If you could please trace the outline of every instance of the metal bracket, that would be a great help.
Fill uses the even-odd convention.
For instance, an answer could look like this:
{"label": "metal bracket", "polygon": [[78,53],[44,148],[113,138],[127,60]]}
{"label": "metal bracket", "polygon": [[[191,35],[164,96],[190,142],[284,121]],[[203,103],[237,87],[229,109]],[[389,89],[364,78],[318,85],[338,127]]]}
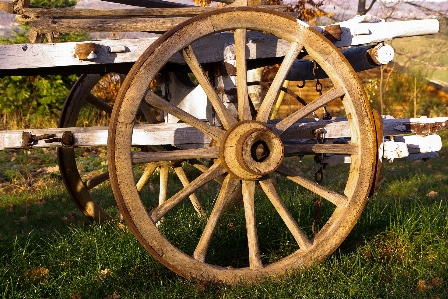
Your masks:
{"label": "metal bracket", "polygon": [[45,134],[37,136],[32,134],[31,132],[23,132],[22,135],[22,148],[28,149],[31,148],[41,140],[44,140],[46,144],[47,143],[51,143],[60,142],[63,147],[66,147],[73,146],[74,142],[74,136],[72,132],[70,131],[65,131],[62,136],[63,137],[58,138],[56,134]]}
{"label": "metal bracket", "polygon": [[434,134],[439,131],[447,128],[447,122],[436,122],[434,123],[417,123],[409,124],[409,128],[406,128],[410,131],[414,132],[418,135],[423,136]]}

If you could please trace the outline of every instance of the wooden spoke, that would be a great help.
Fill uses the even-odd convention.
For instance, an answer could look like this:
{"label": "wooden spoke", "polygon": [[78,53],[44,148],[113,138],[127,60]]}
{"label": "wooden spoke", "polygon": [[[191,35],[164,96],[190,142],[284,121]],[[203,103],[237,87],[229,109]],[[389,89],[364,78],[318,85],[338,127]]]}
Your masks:
{"label": "wooden spoke", "polygon": [[248,181],[244,180],[246,181],[242,181],[242,190],[244,207],[247,233],[249,252],[249,261],[251,269],[258,269],[263,267],[261,260],[258,239],[256,224],[255,213],[254,193],[255,189],[255,181]]}
{"label": "wooden spoke", "polygon": [[315,100],[300,109],[286,118],[281,121],[277,123],[273,129],[273,131],[280,135],[288,128],[294,124],[294,123],[303,118],[307,115],[310,114],[319,108],[323,106],[337,98],[342,97],[345,93],[344,88],[333,88]]}
{"label": "wooden spoke", "polygon": [[193,257],[197,260],[204,262],[207,251],[217,223],[226,205],[228,199],[238,184],[239,180],[233,178],[228,174],[224,181],[221,189],[215,204],[197,246],[194,252]]}
{"label": "wooden spoke", "polygon": [[158,167],[157,163],[151,162],[153,163],[148,163],[142,175],[136,185],[138,193],[139,192],[140,192],[146,184],[150,178],[150,177],[154,172],[157,167]]}
{"label": "wooden spoke", "polygon": [[170,166],[164,165],[160,167],[160,176],[159,195],[159,205],[163,204],[166,201],[168,189],[168,188],[169,168],[169,167]]}
{"label": "wooden spoke", "polygon": [[[195,210],[198,214],[199,216],[203,217],[207,217],[206,213],[199,200],[196,196],[195,194],[191,194],[189,197],[192,204]],[[190,182],[187,177],[184,170],[183,170],[182,166],[178,166],[180,167],[174,167],[174,170],[179,179],[184,187],[187,187],[190,183]]]}
{"label": "wooden spoke", "polygon": [[196,55],[194,53],[193,49],[190,45],[183,49],[182,54],[185,60],[189,66],[199,83],[203,89],[216,112],[221,122],[226,129],[230,128],[234,124],[236,123],[236,119],[231,115],[230,111],[226,108],[210,83],[197,59]]}
{"label": "wooden spoke", "polygon": [[236,65],[237,75],[237,87],[238,109],[238,115],[240,121],[252,119],[250,107],[249,102],[249,98],[247,84],[247,74],[246,51],[246,29],[236,29],[234,34],[235,44]]}
{"label": "wooden spoke", "polygon": [[267,122],[272,109],[272,107],[277,98],[277,96],[290,69],[294,61],[303,47],[296,41],[292,42],[274,79],[260,107],[259,111],[257,115],[257,120],[261,122]]}
{"label": "wooden spoke", "polygon": [[[204,172],[208,170],[208,167],[198,161],[191,164],[194,166],[194,167],[202,172]],[[219,176],[214,179],[214,180],[221,185],[223,184],[224,177],[223,176]]]}
{"label": "wooden spoke", "polygon": [[188,113],[181,109],[171,104],[151,91],[148,92],[145,98],[146,102],[151,105],[168,113],[189,124],[216,140],[220,140],[225,132],[219,128],[211,126]]}
{"label": "wooden spoke", "polygon": [[109,179],[109,172],[107,171],[90,179],[85,182],[85,184],[88,190],[92,189],[100,184],[105,181]]}
{"label": "wooden spoke", "polygon": [[99,110],[104,111],[108,114],[111,114],[112,112],[112,106],[111,106],[97,97],[92,94],[88,94],[85,101],[93,105],[99,109]]}
{"label": "wooden spoke", "polygon": [[154,209],[150,212],[150,217],[154,223],[158,221],[168,212],[188,196],[190,195],[206,183],[225,172],[224,168],[222,167],[220,162],[215,162],[209,169],[194,180],[187,186],[174,195],[165,202]]}
{"label": "wooden spoke", "polygon": [[259,182],[263,190],[277,211],[292,234],[297,243],[301,249],[305,249],[311,246],[312,244],[308,237],[305,235],[280,198],[270,178],[269,179],[261,180]]}
{"label": "wooden spoke", "polygon": [[191,149],[183,150],[178,150],[158,152],[132,152],[132,162],[135,164],[147,163],[151,162],[164,161],[176,161],[185,160],[198,157],[203,158],[218,158],[219,154],[219,149],[216,147],[212,147],[208,148]]}
{"label": "wooden spoke", "polygon": [[140,111],[142,112],[146,119],[148,123],[155,124],[159,122],[157,118],[157,117],[148,104],[144,101],[143,100],[140,104]]}
{"label": "wooden spoke", "polygon": [[358,153],[359,149],[358,145],[352,144],[284,144],[284,150],[285,156],[290,156],[302,154],[314,154],[318,153],[333,154],[345,154],[349,155]]}
{"label": "wooden spoke", "polygon": [[[292,181],[329,201],[338,207],[345,207],[348,203],[348,198],[345,196],[330,190],[327,188],[314,182],[299,175],[292,176],[288,174],[287,178]],[[277,172],[282,173],[287,173],[291,174],[293,172],[290,170],[286,168],[288,167],[281,165],[277,170]]]}

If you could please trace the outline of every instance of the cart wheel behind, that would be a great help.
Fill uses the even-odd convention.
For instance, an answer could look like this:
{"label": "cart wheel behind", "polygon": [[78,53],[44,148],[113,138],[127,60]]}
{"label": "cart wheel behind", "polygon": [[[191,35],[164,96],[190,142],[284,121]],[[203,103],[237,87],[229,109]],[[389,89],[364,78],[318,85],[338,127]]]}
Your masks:
{"label": "cart wheel behind", "polygon": [[[91,192],[98,186],[109,180],[109,174],[107,170],[102,171],[98,171],[97,167],[90,167],[79,164],[78,156],[88,152],[77,153],[73,147],[60,147],[57,152],[59,168],[65,185],[73,200],[78,207],[86,216],[99,222],[107,221],[113,218],[98,204]],[[66,127],[102,125],[107,125],[112,111],[112,106],[99,98],[92,94],[92,90],[103,76],[95,74],[84,74],[76,81],[64,103],[60,116],[58,124],[59,127]],[[78,121],[81,115],[84,117],[92,116],[92,123],[80,124]],[[90,158],[92,164],[96,164],[95,158]],[[109,205],[113,205],[113,201]],[[102,118],[100,121],[98,117]]]}
{"label": "cart wheel behind", "polygon": [[[345,239],[357,221],[364,207],[371,182],[375,157],[375,141],[373,121],[363,89],[356,74],[337,48],[316,31],[288,15],[255,8],[232,8],[213,12],[196,17],[170,30],[148,49],[135,64],[121,89],[110,123],[108,144],[109,166],[112,187],[119,207],[128,225],[139,240],[152,255],[173,271],[190,279],[211,282],[235,283],[241,280],[252,282],[304,268],[329,256]],[[212,138],[210,146],[194,149],[179,149],[171,151],[169,155],[158,153],[148,155],[133,148],[131,144],[134,116],[143,98],[147,103],[176,117]],[[146,93],[146,86],[172,57],[180,54],[203,89],[219,120],[214,123],[198,119],[152,92]],[[255,116],[251,111],[247,89],[246,70],[247,44],[257,41],[248,38],[254,31],[274,35],[289,42],[289,48]],[[275,122],[269,121],[271,111],[291,65],[298,56],[314,61],[327,73],[332,83],[331,87],[305,106]],[[231,109],[221,101],[196,54],[195,41],[218,32],[234,35],[235,45],[237,109]],[[135,186],[140,177],[133,165],[145,161],[185,161],[193,156],[199,160],[212,160],[214,164],[184,187],[174,184],[169,186],[167,200],[158,206],[154,204],[158,192],[139,192]],[[344,144],[326,143],[302,146],[292,139],[287,129],[327,104],[341,99],[350,127],[350,141]],[[352,163],[345,168],[335,168],[329,179],[321,181],[323,164],[318,164],[318,171],[311,171],[304,163],[316,156],[340,154],[350,157]],[[209,217],[198,221],[186,198],[193,193],[197,194]],[[241,187],[242,204],[228,207],[235,191]],[[215,185],[213,180],[222,177],[222,185]]]}
{"label": "cart wheel behind", "polygon": [[[112,215],[104,210],[114,211],[115,204],[113,200],[107,201],[107,198],[112,198],[112,191],[109,186],[109,172],[105,170],[101,171],[101,163],[105,161],[97,156],[102,153],[106,154],[106,148],[94,148],[84,149],[77,153],[75,148],[69,147],[60,147],[57,152],[60,171],[65,185],[73,200],[84,215],[100,223],[115,218],[117,213],[113,211]],[[90,126],[108,126],[114,98],[109,103],[96,97],[92,92],[95,86],[104,76],[93,74],[83,74],[72,88],[64,103],[60,116],[58,127]],[[177,176],[184,178],[184,170],[173,163],[163,162],[165,163],[150,163],[145,166],[145,174],[141,181],[137,183],[137,188],[142,188],[154,172],[158,173],[160,180],[159,185],[167,185],[169,171],[174,169]],[[157,118],[147,105],[141,105],[139,112],[144,121],[151,123],[157,122]],[[119,80],[119,86],[124,79],[124,75],[114,74],[109,74],[111,80]],[[160,147],[149,147],[142,150],[149,151],[163,151],[167,149]],[[202,206],[196,204],[197,213],[203,214]],[[80,158],[80,155],[85,156],[90,151],[96,152],[90,154],[88,159]],[[207,167],[198,162],[196,166],[202,169]],[[191,200],[196,203],[195,195],[191,194]],[[89,123],[80,123],[80,121],[89,119]],[[190,182],[184,180],[185,185]],[[98,190],[103,187],[101,191]]]}

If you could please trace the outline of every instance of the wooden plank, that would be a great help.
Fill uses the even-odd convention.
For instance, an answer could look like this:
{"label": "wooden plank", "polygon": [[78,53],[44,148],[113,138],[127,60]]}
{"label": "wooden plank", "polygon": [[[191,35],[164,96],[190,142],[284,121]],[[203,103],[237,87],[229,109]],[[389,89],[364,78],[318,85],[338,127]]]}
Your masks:
{"label": "wooden plank", "polygon": [[[178,123],[174,124],[156,124],[136,125],[134,129],[133,140],[133,145],[159,145],[170,144],[182,147],[201,147],[210,145],[211,139],[196,129],[184,123]],[[34,135],[38,136],[46,134],[54,134],[56,138],[61,138],[64,131],[71,131],[74,135],[74,146],[105,146],[107,143],[107,127],[74,127],[69,128],[31,129],[0,131],[0,150],[22,147],[22,136],[23,132],[29,132]],[[324,120],[316,121],[309,119],[302,120],[294,125],[282,135],[282,140],[295,140],[299,141],[303,144],[311,140],[316,140],[312,132],[318,128],[325,130],[325,137],[329,139],[350,137],[350,128],[345,118],[336,118],[335,119],[326,121]],[[433,142],[433,145],[426,144],[432,140],[439,140],[437,135],[429,135],[429,137],[422,136],[404,137],[396,137],[396,143],[404,142],[411,145],[410,152],[413,153],[424,151],[429,152],[439,150],[442,143]],[[43,139],[32,146],[35,147],[52,147],[61,146],[61,143],[46,143]],[[443,118],[425,118],[427,124],[444,122],[448,124],[448,117]],[[390,131],[388,124],[391,120],[384,119],[385,127],[384,135],[397,135]],[[414,119],[398,119],[391,122],[400,121],[401,125],[405,123],[411,124],[415,124]],[[411,132],[406,132],[398,131],[402,134],[408,134]],[[349,146],[346,150],[350,151],[354,150]],[[419,120],[418,124],[422,124],[422,119],[416,119]],[[275,122],[268,124],[273,127]]]}
{"label": "wooden plank", "polygon": [[[115,9],[108,9],[104,10],[98,9],[62,8],[23,8],[23,14],[17,16],[16,20],[23,23],[45,18],[56,19],[80,19],[103,18],[125,18],[123,19],[138,17],[153,17],[162,16],[166,17],[185,16],[193,16],[219,9],[216,7],[199,7],[196,6],[192,7],[155,8],[137,8]],[[262,7],[277,11],[285,11],[288,6],[274,6],[270,5],[268,6],[260,6]]]}
{"label": "wooden plank", "polygon": [[[96,72],[98,68],[89,71],[88,65],[110,65],[135,62],[149,45],[154,42],[155,38],[135,40],[107,40],[95,42],[97,58],[89,60],[79,60],[74,54],[77,43],[37,44],[5,45],[0,45],[0,75],[19,75],[23,73],[30,74],[25,70],[32,69],[77,66],[83,68],[83,72],[88,73]],[[287,48],[288,43],[273,36],[250,31],[248,35],[247,48],[249,61],[248,66],[263,58],[271,59],[284,56]],[[225,51],[234,51],[233,33],[221,33],[204,38],[193,44],[196,53],[201,63],[223,61]],[[114,28],[122,31],[140,28],[159,30],[169,27],[184,18],[149,18],[138,18],[141,23],[122,20],[118,23],[114,23],[114,19],[95,20],[94,25],[88,25],[98,31]],[[44,20],[42,24],[42,30],[49,33],[53,30],[72,30],[68,27],[63,26],[58,22],[64,22],[68,20]],[[371,66],[365,59],[356,59],[362,51],[348,50],[346,52],[355,58],[350,60],[356,62],[355,66],[363,68]],[[126,49],[121,53],[111,53],[110,49],[117,46]],[[179,54],[170,60],[174,63],[185,63]],[[296,77],[304,78],[309,75],[298,73]],[[298,64],[294,69],[303,69],[302,65]],[[70,20],[83,23],[87,24],[85,20]],[[298,79],[288,77],[289,81]],[[42,74],[49,73],[42,69]],[[160,24],[154,20],[162,20]],[[80,72],[81,68],[75,71]],[[272,49],[273,44],[276,48]]]}
{"label": "wooden plank", "polygon": [[[146,31],[153,32],[162,32],[168,30],[168,24],[177,24],[183,9],[173,9],[173,20],[164,20],[156,19],[145,25],[146,18],[136,18],[131,22],[120,22],[120,18],[125,18],[143,16],[144,13],[155,13],[156,16],[167,16],[168,11],[158,10],[129,10],[129,13],[126,9],[105,11],[97,10],[80,10],[72,9],[68,10],[60,9],[56,10],[52,13],[53,9],[44,10],[26,9],[27,14],[17,19],[26,23],[30,20],[34,20],[40,18],[39,13],[42,14],[43,19],[29,22],[32,27],[36,29],[39,33],[52,32],[100,32],[104,31],[109,32],[125,32],[129,31],[134,32]],[[366,44],[391,40],[392,38],[431,34],[436,34],[439,30],[439,22],[435,19],[369,23],[361,23],[366,16],[358,16],[353,19],[339,23],[341,30],[341,35],[340,40],[333,41],[337,47],[341,47]],[[206,11],[204,8],[185,8],[188,15]],[[277,10],[284,10],[284,6],[272,6],[268,9]],[[100,19],[101,16],[106,17],[115,17],[113,22],[109,22],[104,19]],[[325,32],[325,26],[316,26],[315,29],[323,33]],[[70,19],[74,17],[78,18],[83,17],[89,19]],[[155,22],[161,22],[160,27],[156,26]],[[55,19],[63,17],[68,19],[55,20]],[[90,18],[96,18],[93,22]]]}
{"label": "wooden plank", "polygon": [[[136,125],[133,134],[133,145],[160,145],[169,144],[177,146],[190,146],[203,147],[210,144],[211,139],[196,129],[183,123],[177,124],[143,125]],[[22,148],[23,138],[22,139],[23,132],[28,132],[36,136],[41,136],[45,134],[50,134],[57,138],[61,138],[64,132],[69,131],[74,134],[74,146],[107,146],[108,127],[74,127],[72,128],[27,129],[23,130],[16,130],[0,131],[0,150],[18,148]],[[45,140],[40,140],[31,146],[34,148],[49,147],[61,147],[61,142],[50,143],[46,143]]]}
{"label": "wooden plank", "polygon": [[[75,51],[77,43],[73,42],[69,43],[43,44],[26,44],[0,45],[0,75],[8,75],[7,70],[33,69],[46,68],[65,66],[82,66],[102,64],[117,64],[125,62],[133,62],[137,60],[147,47],[153,43],[157,38],[122,40],[106,40],[99,42],[95,42],[98,59],[92,60],[80,60],[75,55]],[[123,53],[110,53],[109,48],[117,46],[124,46],[127,51]],[[46,70],[41,70],[44,75]]]}
{"label": "wooden plank", "polygon": [[110,2],[129,5],[136,6],[154,8],[170,8],[185,7],[190,5],[188,5],[183,4],[174,2],[159,0],[109,0],[106,2]]}
{"label": "wooden plank", "polygon": [[[89,60],[80,60],[75,55],[76,45],[81,44],[76,42],[66,43],[40,44],[26,44],[0,45],[0,75],[9,75],[8,70],[11,70],[18,74],[20,70],[72,66],[83,66],[107,64],[115,64],[135,62],[140,56],[157,38],[138,39],[109,40],[95,41],[96,58]],[[233,33],[223,33],[206,37],[192,44],[200,63],[206,63],[220,61],[224,60],[225,53],[229,51],[233,51]],[[255,59],[275,56],[279,57],[283,56],[287,48],[288,43],[271,35],[264,35],[254,32],[248,35],[248,59]],[[177,64],[185,64],[185,61],[180,54],[172,57],[170,61]],[[109,50],[114,49],[124,49],[125,52],[113,53]],[[42,70],[42,74],[45,74],[45,70]]]}
{"label": "wooden plank", "polygon": [[419,117],[421,118],[397,119],[383,119],[384,135],[403,135],[412,133],[417,134],[425,135],[434,133],[441,130],[448,130],[448,117],[437,117],[433,118]]}
{"label": "wooden plank", "polygon": [[[386,41],[401,37],[405,37],[421,35],[434,34],[439,32],[439,20],[433,19],[389,22],[365,23],[364,22],[369,20],[368,16],[358,16],[348,21],[339,23],[342,31],[341,40],[334,43],[338,47],[359,45]],[[325,26],[320,26],[314,28],[323,33],[325,30]]]}
{"label": "wooden plank", "polygon": [[149,16],[192,16],[217,9],[212,7],[185,7],[181,8],[142,8],[120,9],[110,9],[106,10],[92,9],[66,8],[53,8],[49,9],[41,8],[23,8],[23,16],[31,20],[41,18],[92,18],[121,17],[125,18]]}
{"label": "wooden plank", "polygon": [[[19,75],[81,73],[95,73],[111,71],[126,73],[143,52],[157,38],[148,38],[150,39],[114,40],[95,41],[97,58],[90,60],[79,60],[74,54],[77,45],[81,43],[0,45],[0,75]],[[197,43],[196,48],[202,63],[220,61],[224,60],[224,52],[232,49],[233,41],[230,34],[208,37],[202,42]],[[261,58],[272,58],[268,50],[268,42],[272,42],[271,46],[277,45],[278,50],[275,54],[278,58],[283,55],[282,48],[287,44],[271,36],[267,36],[269,41],[262,42],[266,37],[257,39],[257,43],[251,42],[245,46],[251,51],[249,64]],[[371,46],[364,46],[341,51],[353,66],[356,72],[375,67],[366,57]],[[314,80],[314,75],[311,70],[313,63],[306,60],[296,60],[286,79],[293,81]],[[328,76],[320,68],[316,75],[320,79]],[[186,64],[180,57],[174,57],[172,62]],[[119,64],[129,64],[120,68]],[[70,68],[77,65],[78,69]]]}
{"label": "wooden plank", "polygon": [[42,34],[54,32],[62,33],[79,32],[145,32],[162,33],[181,23],[191,18],[187,17],[178,17],[162,18],[153,17],[149,18],[132,18],[132,20],[119,18],[93,19],[45,19],[29,22],[29,24],[33,29]]}
{"label": "wooden plank", "polygon": [[[448,117],[442,117],[430,118],[422,117],[420,118],[396,119],[383,119],[383,132],[385,136],[396,136],[410,134],[432,134],[438,131],[448,129]],[[325,130],[325,138],[346,138],[350,137],[350,129],[346,119],[341,117],[326,121],[326,120],[313,121],[305,123],[297,123],[292,126],[282,134],[282,139],[291,140],[302,138],[313,138],[313,130],[320,129]]]}

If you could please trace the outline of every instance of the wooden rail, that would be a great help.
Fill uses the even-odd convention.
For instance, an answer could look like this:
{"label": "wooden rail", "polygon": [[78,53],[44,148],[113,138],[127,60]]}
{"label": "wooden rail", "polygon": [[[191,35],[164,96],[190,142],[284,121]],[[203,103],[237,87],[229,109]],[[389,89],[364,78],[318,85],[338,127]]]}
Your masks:
{"label": "wooden rail", "polygon": [[[108,127],[71,127],[67,128],[33,129],[0,131],[0,150],[19,148],[23,148],[23,132],[38,136],[50,135],[50,137],[39,140],[32,144],[32,147],[61,147],[61,142],[48,143],[44,139],[57,138],[62,138],[63,132],[70,131],[74,136],[72,146],[107,146]],[[133,135],[133,145],[157,145],[170,144],[181,147],[192,146],[209,146],[211,138],[187,124],[183,123],[174,123],[172,124],[155,124],[135,125]],[[330,139],[351,137],[348,121],[344,118],[335,118],[332,120],[309,121],[303,120],[295,124],[284,133],[282,134],[282,138],[285,142],[297,140],[315,140],[313,132],[317,129],[326,131],[325,137]],[[427,136],[432,135],[438,131],[448,129],[448,117],[440,117],[438,118],[383,119],[383,124],[384,128],[383,132],[385,136],[396,136],[412,134],[421,134],[421,136]],[[418,128],[427,128],[422,130]]]}
{"label": "wooden rail", "polygon": [[[157,38],[115,40],[108,40],[80,43],[21,44],[7,45],[0,45],[0,75],[21,75],[71,73],[75,72],[82,73],[94,73],[115,72],[126,73],[132,65],[140,56]],[[276,58],[284,56],[289,44],[270,35],[261,35],[253,32],[248,34],[248,62],[249,68],[259,67],[261,62],[256,60],[263,58],[264,65],[276,63]],[[233,43],[233,35],[228,33],[209,36],[193,44],[196,53],[201,63],[219,62],[224,60],[225,53],[234,50]],[[374,62],[377,58],[378,51],[373,51],[376,47],[370,46],[349,49],[341,51],[357,72],[378,66]],[[305,60],[297,60],[294,65],[287,79],[295,81],[314,79],[312,62]],[[171,62],[178,64],[186,64],[180,56],[174,56]],[[78,50],[84,46],[90,49],[83,57]],[[325,73],[319,70],[315,75],[321,78],[327,77]],[[393,49],[389,48],[392,52],[385,64],[393,58]],[[271,46],[276,45],[274,54]],[[94,52],[90,57],[91,51]]]}

